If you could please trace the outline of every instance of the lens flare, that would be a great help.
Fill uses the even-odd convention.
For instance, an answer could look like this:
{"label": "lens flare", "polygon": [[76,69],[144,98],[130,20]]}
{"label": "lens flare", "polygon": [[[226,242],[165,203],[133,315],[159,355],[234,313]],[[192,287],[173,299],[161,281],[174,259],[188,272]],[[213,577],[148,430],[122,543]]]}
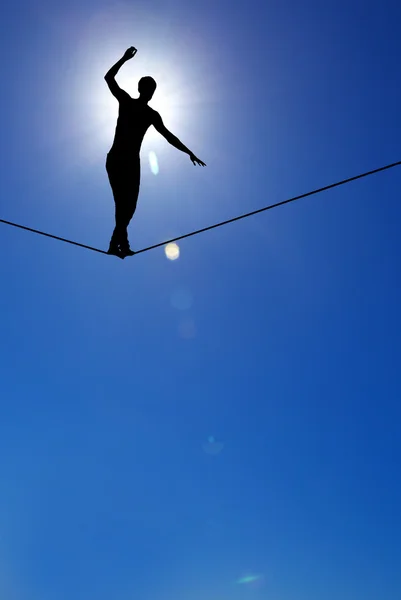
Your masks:
{"label": "lens flare", "polygon": [[220,442],[217,442],[214,436],[209,436],[207,442],[203,444],[203,448],[204,452],[210,455],[217,455],[223,450],[224,444]]}
{"label": "lens flare", "polygon": [[156,175],[159,173],[159,169],[157,157],[154,151],[150,151],[149,154],[149,162],[151,170],[154,175]]}
{"label": "lens flare", "polygon": [[183,287],[181,288],[177,288],[171,295],[171,305],[176,309],[184,311],[189,309],[192,305],[192,296],[188,289]]}
{"label": "lens flare", "polygon": [[175,243],[169,243],[165,248],[165,252],[166,256],[168,259],[173,261],[178,259],[180,255],[180,251],[179,246]]}
{"label": "lens flare", "polygon": [[188,340],[195,338],[196,334],[196,328],[193,319],[189,318],[184,318],[186,319],[182,319],[179,325],[179,334],[181,338]]}
{"label": "lens flare", "polygon": [[237,584],[256,584],[258,581],[257,585],[259,585],[263,580],[263,576],[259,574],[260,575],[248,575],[241,578],[237,580]]}

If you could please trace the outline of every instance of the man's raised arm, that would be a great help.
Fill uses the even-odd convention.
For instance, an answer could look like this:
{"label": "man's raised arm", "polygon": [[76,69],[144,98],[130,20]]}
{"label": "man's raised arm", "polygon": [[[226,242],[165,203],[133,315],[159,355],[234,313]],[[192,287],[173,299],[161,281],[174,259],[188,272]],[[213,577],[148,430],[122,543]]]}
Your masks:
{"label": "man's raised arm", "polygon": [[135,55],[137,51],[134,47],[129,47],[131,48],[127,49],[122,58],[113,65],[106,74],[104,78],[107,83],[110,90],[113,95],[120,101],[130,97],[125,91],[121,89],[115,80],[115,77],[123,64],[129,60]]}

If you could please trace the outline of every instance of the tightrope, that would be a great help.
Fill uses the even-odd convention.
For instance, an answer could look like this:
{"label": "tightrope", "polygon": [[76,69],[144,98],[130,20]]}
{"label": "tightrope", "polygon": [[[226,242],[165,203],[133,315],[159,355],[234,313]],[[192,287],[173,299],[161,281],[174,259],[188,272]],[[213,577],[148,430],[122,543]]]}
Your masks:
{"label": "tightrope", "polygon": [[[199,234],[249,217],[310,196],[318,194],[323,192],[378,173],[401,165],[401,160],[357,175],[293,197],[229,219],[191,232],[147,247],[139,250],[135,251],[135,255],[173,243]],[[89,250],[108,255],[107,251],[51,234],[22,225],[6,220],[0,219],[1,223],[28,231]]]}

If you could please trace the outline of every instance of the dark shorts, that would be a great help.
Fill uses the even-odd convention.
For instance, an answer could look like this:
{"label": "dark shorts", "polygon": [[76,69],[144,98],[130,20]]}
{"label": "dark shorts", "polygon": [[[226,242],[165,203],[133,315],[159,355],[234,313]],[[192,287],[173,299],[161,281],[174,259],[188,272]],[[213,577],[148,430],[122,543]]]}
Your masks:
{"label": "dark shorts", "polygon": [[139,156],[130,157],[114,155],[109,153],[106,160],[106,168],[110,184],[112,189],[115,202],[132,202],[136,203],[138,197],[140,185],[140,160]]}

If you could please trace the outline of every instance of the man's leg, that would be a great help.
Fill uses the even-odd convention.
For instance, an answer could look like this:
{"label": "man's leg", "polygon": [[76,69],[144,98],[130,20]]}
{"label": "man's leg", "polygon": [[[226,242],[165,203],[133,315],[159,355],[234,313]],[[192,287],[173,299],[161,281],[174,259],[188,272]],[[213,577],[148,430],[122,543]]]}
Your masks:
{"label": "man's leg", "polygon": [[106,166],[113,193],[115,204],[115,217],[116,225],[110,243],[109,253],[131,255],[133,254],[129,246],[127,229],[130,222],[136,209],[140,183],[140,165],[138,156],[138,161],[114,160],[107,159]]}
{"label": "man's leg", "polygon": [[120,185],[121,178],[120,177],[118,165],[118,161],[111,158],[108,154],[106,162],[106,169],[113,195],[115,206],[115,227],[110,242],[108,253],[112,254],[119,255],[119,240],[121,233],[119,230],[119,210],[121,194]]}
{"label": "man's leg", "polygon": [[121,174],[121,193],[120,197],[121,201],[116,209],[117,214],[116,223],[121,253],[127,256],[133,254],[128,241],[128,227],[136,209],[140,185],[140,163],[139,156],[137,160],[132,160],[124,166],[123,172]]}
{"label": "man's leg", "polygon": [[129,196],[122,195],[117,198],[115,202],[116,207],[115,214],[116,225],[111,239],[110,246],[114,249],[118,248],[120,252],[126,255],[132,255],[133,253],[130,248],[128,237],[128,227],[131,220],[136,209],[137,199],[130,194]]}

